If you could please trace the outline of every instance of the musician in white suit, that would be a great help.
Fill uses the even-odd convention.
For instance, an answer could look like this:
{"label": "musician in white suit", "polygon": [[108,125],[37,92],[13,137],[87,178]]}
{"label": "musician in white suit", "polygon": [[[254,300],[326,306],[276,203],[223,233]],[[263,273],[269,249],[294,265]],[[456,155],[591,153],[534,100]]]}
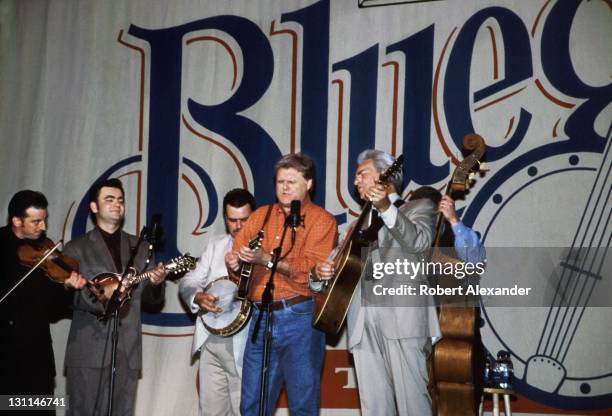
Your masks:
{"label": "musician in white suit", "polygon": [[[388,306],[366,307],[362,305],[361,285],[358,285],[350,306],[347,319],[348,346],[353,355],[358,384],[362,415],[388,415],[419,416],[431,414],[431,403],[427,389],[428,377],[426,361],[431,349],[431,339],[441,336],[435,306],[399,307]],[[399,196],[402,186],[401,173],[391,176],[389,185],[376,184],[381,173],[391,166],[394,160],[389,154],[378,150],[366,150],[359,155],[354,183],[361,199],[371,201],[374,208],[370,227],[365,234],[373,235],[373,240],[369,245],[368,263],[377,262],[393,263],[397,260],[420,261],[419,253],[430,247],[434,233],[436,210],[435,204],[427,199],[404,202]],[[330,279],[334,272],[334,265],[330,260],[317,264],[311,275],[313,291],[321,288],[320,281]],[[361,279],[371,279],[372,268],[365,265]],[[390,280],[396,276],[387,276]]]}
{"label": "musician in white suit", "polygon": [[[199,401],[199,415],[240,415],[240,408],[242,361],[248,331],[243,330],[231,337],[221,337],[211,334],[204,326],[201,319],[197,319],[192,348],[192,355],[200,354],[199,379],[200,392]],[[224,196],[223,203],[224,219],[227,233],[212,237],[197,264],[196,268],[185,275],[179,282],[180,296],[193,313],[213,313],[221,311],[216,304],[217,298],[203,290],[208,284],[221,277],[228,276],[224,258],[227,252],[231,251],[234,238],[255,208],[254,197],[245,189],[233,189]]]}

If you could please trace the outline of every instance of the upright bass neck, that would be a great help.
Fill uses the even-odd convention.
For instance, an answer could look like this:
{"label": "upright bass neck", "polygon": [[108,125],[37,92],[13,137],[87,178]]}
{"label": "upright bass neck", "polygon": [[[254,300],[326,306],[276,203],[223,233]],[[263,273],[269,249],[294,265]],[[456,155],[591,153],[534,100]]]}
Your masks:
{"label": "upright bass neck", "polygon": [[[463,192],[470,188],[473,172],[479,170],[480,164],[486,148],[484,140],[480,135],[473,133],[465,136],[463,142],[463,149],[471,153],[462,160],[453,172],[452,176],[446,187],[444,194],[450,196],[455,192]],[[438,213],[435,231],[435,235],[433,247],[439,247],[442,234],[442,227],[444,220],[442,213]]]}

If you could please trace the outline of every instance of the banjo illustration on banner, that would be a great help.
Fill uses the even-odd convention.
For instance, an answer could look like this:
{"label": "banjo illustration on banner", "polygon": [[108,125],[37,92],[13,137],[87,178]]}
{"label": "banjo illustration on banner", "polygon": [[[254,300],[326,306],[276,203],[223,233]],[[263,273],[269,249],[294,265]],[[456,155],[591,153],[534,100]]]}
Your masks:
{"label": "banjo illustration on banner", "polygon": [[[482,233],[482,239],[488,249],[487,271],[481,282],[483,286],[503,285],[502,281],[522,282],[536,293],[545,294],[546,302],[525,307],[504,307],[481,305],[484,322],[481,332],[485,346],[493,357],[501,350],[510,351],[514,365],[516,390],[531,399],[552,406],[568,409],[609,409],[612,398],[612,362],[609,358],[612,342],[609,336],[612,326],[611,301],[605,302],[605,293],[612,294],[612,256],[608,255],[612,234],[612,143],[609,132],[604,153],[580,152],[552,153],[553,146],[537,149],[518,158],[499,175],[494,175],[481,192],[486,201],[469,207],[462,219]],[[554,253],[549,262],[522,263],[508,253],[521,249]],[[525,328],[518,337],[517,328]],[[550,247],[559,244],[565,247]],[[575,201],[586,201],[579,205]]]}

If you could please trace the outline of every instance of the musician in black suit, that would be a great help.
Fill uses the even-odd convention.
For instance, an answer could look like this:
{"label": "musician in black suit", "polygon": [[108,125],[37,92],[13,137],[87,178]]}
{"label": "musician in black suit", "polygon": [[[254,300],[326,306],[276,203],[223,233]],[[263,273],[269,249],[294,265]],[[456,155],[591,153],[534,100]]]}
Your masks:
{"label": "musician in black suit", "polygon": [[[49,323],[67,316],[73,293],[72,288],[82,288],[86,281],[77,273],[72,273],[70,277],[63,285],[53,282],[45,276],[41,268],[34,272],[0,304],[0,395],[20,396],[25,395],[39,395],[52,396],[54,392],[55,362]],[[0,297],[4,296],[30,269],[20,263],[17,253],[18,246],[37,243],[44,239],[47,226],[47,199],[42,193],[29,190],[16,192],[8,206],[8,225],[0,229]],[[54,415],[55,410],[45,412],[41,411],[28,412],[20,410],[19,414]]]}
{"label": "musician in black suit", "polygon": [[[240,415],[240,401],[242,361],[248,331],[244,329],[230,337],[220,337],[210,333],[204,326],[202,320],[197,318],[192,347],[192,355],[200,354],[199,379],[199,415]],[[180,279],[179,288],[181,298],[193,313],[218,313],[222,310],[216,305],[217,298],[204,290],[210,283],[220,278],[229,276],[225,263],[225,256],[231,249],[235,237],[255,208],[255,198],[245,189],[233,189],[226,194],[223,200],[223,216],[227,233],[211,237],[195,268]]]}

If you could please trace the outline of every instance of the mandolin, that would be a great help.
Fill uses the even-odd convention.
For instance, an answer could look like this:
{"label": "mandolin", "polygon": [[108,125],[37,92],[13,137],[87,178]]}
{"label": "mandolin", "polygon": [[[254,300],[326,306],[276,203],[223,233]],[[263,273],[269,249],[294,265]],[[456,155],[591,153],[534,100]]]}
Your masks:
{"label": "mandolin", "polygon": [[[96,297],[105,307],[105,312],[100,318],[101,320],[108,319],[112,314],[123,306],[131,297],[132,292],[136,287],[138,283],[148,280],[151,276],[152,271],[150,270],[139,274],[136,269],[132,267],[128,271],[125,277],[121,280],[122,274],[109,272],[96,275],[91,281],[92,285],[96,291]],[[163,264],[164,270],[168,273],[176,274],[195,269],[196,263],[196,259],[188,254],[176,257]],[[121,286],[121,290],[115,290]]]}

